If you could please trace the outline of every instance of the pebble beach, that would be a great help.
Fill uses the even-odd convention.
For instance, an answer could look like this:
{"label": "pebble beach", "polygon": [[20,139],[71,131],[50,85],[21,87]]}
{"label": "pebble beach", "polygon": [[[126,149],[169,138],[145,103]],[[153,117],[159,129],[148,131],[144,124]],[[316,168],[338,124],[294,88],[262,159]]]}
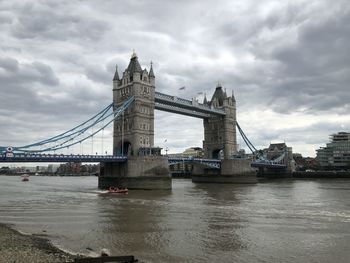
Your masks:
{"label": "pebble beach", "polygon": [[61,250],[52,245],[49,240],[41,237],[30,235],[24,235],[13,229],[9,226],[4,224],[0,224],[0,263],[40,263],[73,262],[76,257]]}

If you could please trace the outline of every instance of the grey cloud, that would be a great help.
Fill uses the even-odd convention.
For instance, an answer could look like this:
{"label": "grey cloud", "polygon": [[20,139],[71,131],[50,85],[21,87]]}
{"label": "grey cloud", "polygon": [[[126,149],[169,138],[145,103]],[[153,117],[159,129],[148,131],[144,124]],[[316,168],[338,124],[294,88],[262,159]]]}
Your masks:
{"label": "grey cloud", "polygon": [[15,37],[27,39],[39,38],[40,39],[52,39],[63,40],[72,39],[97,40],[105,33],[108,27],[102,20],[88,16],[82,16],[79,12],[75,12],[75,6],[72,4],[79,4],[76,2],[61,2],[57,3],[53,6],[48,2],[40,2],[26,3],[18,7],[17,19],[12,31]]}
{"label": "grey cloud", "polygon": [[[219,80],[229,92],[234,89],[237,101],[238,119],[246,111],[270,109],[287,117],[294,111],[320,117],[323,113],[348,115],[350,107],[350,94],[348,90],[350,78],[349,27],[349,9],[347,1],[299,1],[291,3],[271,1],[217,1],[214,5],[213,1],[102,1],[45,1],[27,2],[15,1],[0,1],[0,27],[2,34],[0,38],[0,93],[0,123],[9,123],[11,129],[17,126],[24,130],[36,125],[37,120],[50,124],[50,128],[40,125],[32,129],[38,134],[52,131],[70,127],[107,105],[112,99],[112,80],[116,63],[120,74],[128,64],[131,52],[135,48],[142,66],[149,68],[149,62],[153,59],[157,90],[190,99],[202,90],[210,98]],[[179,149],[189,146],[201,146],[203,124],[180,116],[161,115],[157,113],[157,138],[173,137],[172,148]],[[281,129],[252,132],[251,136],[260,146],[290,133],[290,141],[297,141],[303,137],[293,137],[293,132],[299,135],[303,131],[285,130]],[[318,134],[329,134],[329,128],[320,125]],[[184,131],[187,127],[194,127],[188,134],[178,135],[178,129]],[[7,137],[20,136],[12,131],[3,132]],[[10,121],[9,115],[15,116],[19,122]],[[186,86],[185,92],[178,91],[181,86]],[[27,138],[28,142],[35,137],[34,133]],[[264,116],[255,116],[251,121],[262,118]],[[311,137],[307,137],[308,142],[315,142]],[[164,125],[169,128],[161,129]],[[340,127],[334,124],[335,129]]]}
{"label": "grey cloud", "polygon": [[98,65],[96,64],[94,65],[90,65],[85,68],[86,74],[86,75],[89,79],[94,81],[96,82],[100,82],[106,84],[110,84],[111,82],[111,78],[112,74],[106,70],[107,69],[100,66],[102,65]]}
{"label": "grey cloud", "polygon": [[2,68],[6,70],[7,71],[12,73],[17,71],[19,67],[18,66],[18,61],[14,59],[10,58],[0,58],[0,68]]}

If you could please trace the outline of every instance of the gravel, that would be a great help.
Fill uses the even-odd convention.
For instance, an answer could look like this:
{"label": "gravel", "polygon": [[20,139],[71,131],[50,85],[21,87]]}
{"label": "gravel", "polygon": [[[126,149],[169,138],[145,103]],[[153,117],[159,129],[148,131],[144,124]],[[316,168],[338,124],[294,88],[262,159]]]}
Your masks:
{"label": "gravel", "polygon": [[74,262],[74,260],[77,256],[72,255],[65,252],[57,248],[51,244],[49,240],[39,237],[31,235],[24,235],[10,228],[8,225],[0,224],[0,262],[3,263],[41,263],[70,262]]}

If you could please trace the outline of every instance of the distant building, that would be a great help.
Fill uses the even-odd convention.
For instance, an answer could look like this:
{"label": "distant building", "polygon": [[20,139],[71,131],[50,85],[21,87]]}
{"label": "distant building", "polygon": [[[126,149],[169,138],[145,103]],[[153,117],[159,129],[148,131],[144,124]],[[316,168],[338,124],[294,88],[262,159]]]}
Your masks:
{"label": "distant building", "polygon": [[82,165],[81,163],[68,162],[70,163],[61,164],[58,168],[56,172],[59,175],[89,175],[98,174],[99,172],[99,164],[86,164]]}
{"label": "distant building", "polygon": [[56,164],[49,164],[47,170],[48,173],[52,174],[56,173],[60,165]]}
{"label": "distant building", "polygon": [[304,157],[299,153],[293,153],[293,158],[295,162],[297,171],[315,170],[317,169],[317,165],[316,158],[308,157]]}
{"label": "distant building", "polygon": [[286,164],[289,170],[294,171],[296,168],[295,162],[293,158],[293,156],[292,147],[288,147],[285,142],[281,143],[270,143],[269,147],[268,148],[263,150],[263,155],[269,160],[276,160],[281,156],[284,154],[283,162]]}
{"label": "distant building", "polygon": [[316,150],[317,154],[316,160],[321,168],[327,170],[350,170],[350,133],[346,132],[338,132],[340,133],[330,135],[330,142],[326,144],[326,147],[321,147],[320,149]]}
{"label": "distant building", "polygon": [[202,148],[198,147],[193,147],[186,149],[182,154],[183,157],[187,157],[202,158],[204,157],[204,152]]}

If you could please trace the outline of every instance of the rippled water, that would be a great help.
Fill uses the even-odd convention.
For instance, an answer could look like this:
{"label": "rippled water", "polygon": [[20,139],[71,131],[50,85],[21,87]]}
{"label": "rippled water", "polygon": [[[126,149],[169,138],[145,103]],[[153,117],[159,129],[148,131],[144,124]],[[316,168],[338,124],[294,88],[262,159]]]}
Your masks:
{"label": "rippled water", "polygon": [[17,229],[29,233],[46,235],[56,244],[68,250],[80,253],[88,253],[87,247],[99,252],[101,248],[109,248],[114,255],[132,254],[144,262],[332,262],[349,262],[350,227],[350,180],[293,181],[289,180],[271,181],[254,185],[193,184],[190,180],[173,180],[173,191],[129,191],[128,195],[111,195],[97,189],[97,177],[31,177],[29,182],[21,182],[19,177],[10,177],[0,176],[0,222],[14,224]]}

